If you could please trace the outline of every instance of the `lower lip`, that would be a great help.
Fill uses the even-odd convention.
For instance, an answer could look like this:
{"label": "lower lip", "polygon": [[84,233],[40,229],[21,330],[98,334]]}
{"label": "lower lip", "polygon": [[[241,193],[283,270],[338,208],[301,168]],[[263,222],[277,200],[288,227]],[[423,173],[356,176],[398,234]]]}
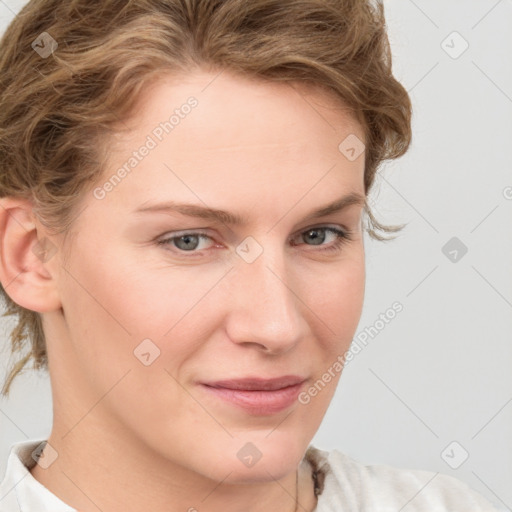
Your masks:
{"label": "lower lip", "polygon": [[255,415],[268,415],[280,412],[290,407],[297,399],[303,383],[300,383],[293,386],[270,391],[256,390],[237,390],[225,388],[217,388],[206,385],[201,385],[204,389],[218,397],[235,405],[244,409],[248,412]]}

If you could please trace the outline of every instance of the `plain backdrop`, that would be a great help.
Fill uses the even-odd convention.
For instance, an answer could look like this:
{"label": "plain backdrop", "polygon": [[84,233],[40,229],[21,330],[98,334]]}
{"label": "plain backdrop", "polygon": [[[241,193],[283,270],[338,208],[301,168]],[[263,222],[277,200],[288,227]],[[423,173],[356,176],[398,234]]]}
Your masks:
{"label": "plain backdrop", "polygon": [[[512,510],[512,340],[512,0],[385,0],[395,76],[407,87],[414,105],[413,143],[406,157],[384,165],[371,198],[380,221],[408,224],[394,242],[367,241],[367,278],[365,306],[355,339],[367,336],[367,342],[354,347],[355,356],[345,368],[336,395],[313,442],[319,449],[338,449],[366,464],[380,463],[450,474],[464,481],[503,510]],[[4,472],[11,443],[48,436],[52,419],[49,380],[45,374],[31,371],[16,380],[9,400],[0,400],[0,477]],[[0,28],[1,32],[25,2],[0,0]],[[0,377],[5,376],[8,322],[2,318],[0,325],[2,347]],[[404,309],[385,325],[377,320],[397,301]]]}

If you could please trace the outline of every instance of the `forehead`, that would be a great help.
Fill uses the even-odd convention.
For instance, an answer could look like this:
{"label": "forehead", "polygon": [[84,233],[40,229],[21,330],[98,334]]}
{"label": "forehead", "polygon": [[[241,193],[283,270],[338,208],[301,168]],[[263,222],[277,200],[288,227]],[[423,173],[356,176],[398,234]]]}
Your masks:
{"label": "forehead", "polygon": [[[319,134],[318,139],[324,139],[327,134],[336,139],[349,133],[355,134],[364,141],[363,129],[353,113],[333,92],[314,84],[269,81],[223,70],[219,72],[209,72],[197,70],[186,75],[164,75],[150,83],[142,92],[130,119],[126,120],[123,124],[133,129],[135,134],[142,131],[150,132],[161,123],[169,120],[174,113],[179,116],[178,123],[172,127],[173,138],[179,137],[184,125],[188,138],[193,137],[203,150],[225,146],[231,148],[242,141],[246,146],[266,144],[271,145],[297,143],[304,138],[312,140],[312,132]],[[185,108],[185,114],[179,112],[191,97],[198,103],[192,110]],[[188,121],[182,123],[184,115]]]}
{"label": "forehead", "polygon": [[220,73],[198,72],[184,76],[165,76],[144,90],[132,115],[124,124],[130,130],[117,133],[111,146],[110,161],[103,177],[103,182],[123,167],[123,179],[108,196],[108,202],[126,207],[152,200],[172,200],[201,202],[227,209],[232,205],[250,205],[260,209],[278,201],[291,203],[306,195],[305,203],[325,204],[331,198],[324,195],[331,190],[333,199],[346,192],[359,192],[363,190],[364,154],[352,161],[340,150],[340,145],[348,136],[364,140],[363,128],[334,95],[317,87],[257,80],[224,71]]}

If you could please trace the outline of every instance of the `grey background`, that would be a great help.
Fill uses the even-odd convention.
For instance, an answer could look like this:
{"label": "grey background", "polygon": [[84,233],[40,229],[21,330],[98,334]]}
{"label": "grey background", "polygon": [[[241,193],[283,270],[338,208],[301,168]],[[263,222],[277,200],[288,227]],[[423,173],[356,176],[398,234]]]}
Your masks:
{"label": "grey background", "polygon": [[[409,90],[414,106],[413,145],[405,157],[384,166],[372,197],[376,214],[385,222],[408,223],[396,241],[384,243],[367,240],[367,281],[365,306],[357,334],[367,330],[398,300],[404,309],[383,328],[376,329],[345,369],[335,397],[313,442],[319,449],[338,449],[367,464],[381,463],[450,474],[466,482],[503,510],[512,510],[512,372],[512,199],[512,155],[512,0],[385,0],[395,75]],[[33,371],[16,380],[10,400],[0,400],[0,477],[3,473],[11,444],[29,438],[44,438],[49,434],[52,420],[50,387],[47,375]],[[24,2],[0,0],[0,31],[4,29]],[[0,378],[5,372],[8,321],[1,319]],[[457,240],[443,250],[454,236]]]}

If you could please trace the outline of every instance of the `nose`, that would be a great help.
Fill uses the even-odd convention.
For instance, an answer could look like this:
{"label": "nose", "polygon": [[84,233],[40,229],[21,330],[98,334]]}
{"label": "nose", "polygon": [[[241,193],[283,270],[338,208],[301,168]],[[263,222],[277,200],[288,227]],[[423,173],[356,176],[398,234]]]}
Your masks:
{"label": "nose", "polygon": [[241,260],[236,262],[230,276],[229,291],[230,296],[226,327],[228,335],[233,342],[248,346],[253,345],[268,354],[279,354],[287,352],[297,345],[307,333],[308,325],[302,313],[307,302],[300,294],[298,282],[286,261],[284,251],[270,251],[267,247],[256,260],[250,263]]}

